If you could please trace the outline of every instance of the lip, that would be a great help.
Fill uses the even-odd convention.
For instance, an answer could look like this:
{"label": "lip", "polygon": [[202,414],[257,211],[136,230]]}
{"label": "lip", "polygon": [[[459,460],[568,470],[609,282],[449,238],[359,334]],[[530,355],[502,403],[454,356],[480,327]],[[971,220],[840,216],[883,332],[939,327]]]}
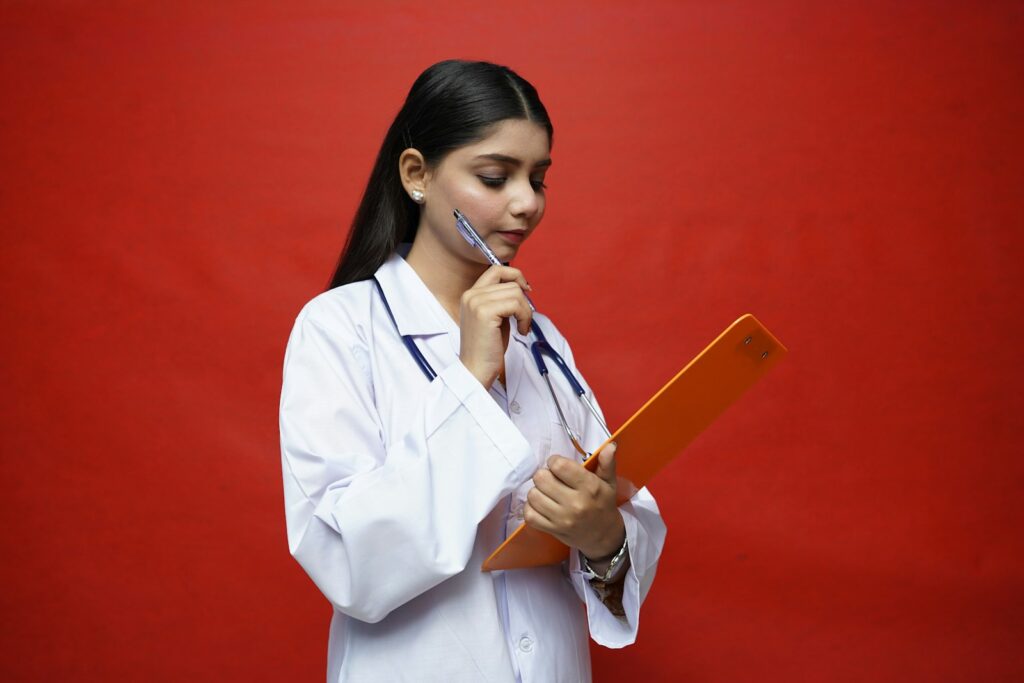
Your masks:
{"label": "lip", "polygon": [[526,234],[526,230],[512,230],[508,231],[495,231],[503,239],[511,244],[520,244],[525,240]]}

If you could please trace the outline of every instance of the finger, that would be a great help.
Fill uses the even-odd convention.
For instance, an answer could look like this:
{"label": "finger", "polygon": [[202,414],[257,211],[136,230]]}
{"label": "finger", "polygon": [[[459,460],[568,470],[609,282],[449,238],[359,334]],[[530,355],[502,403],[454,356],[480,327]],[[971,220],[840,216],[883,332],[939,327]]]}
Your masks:
{"label": "finger", "polygon": [[[472,310],[488,301],[492,301],[504,294],[513,296],[519,301],[514,310],[510,310],[503,314],[507,317],[515,317],[517,321],[517,328],[520,334],[528,335],[532,325],[533,309],[524,293],[524,289],[520,281],[502,282],[480,285],[479,279],[477,285],[463,293],[462,304]],[[530,289],[528,284],[525,289]]]}
{"label": "finger", "polygon": [[616,462],[615,455],[617,447],[616,442],[612,442],[602,449],[598,456],[598,461],[595,474],[606,482],[614,486],[616,483]]}
{"label": "finger", "polygon": [[527,327],[527,331],[532,317],[532,311],[523,301],[515,297],[495,298],[476,305],[475,309],[478,316],[489,320],[506,319],[514,316],[517,320],[517,329],[521,328],[524,323]]}
{"label": "finger", "polygon": [[532,289],[519,269],[508,266],[503,266],[493,265],[484,272],[473,285],[474,288],[482,285],[495,284],[501,282],[515,282],[519,284],[522,289],[528,290]]}
{"label": "finger", "polygon": [[493,326],[497,326],[498,322],[521,313],[521,306],[516,296],[508,293],[497,293],[478,297],[468,302],[466,309],[475,319],[489,321]]}
{"label": "finger", "polygon": [[482,286],[476,286],[466,291],[472,296],[476,296],[488,293],[497,292],[522,292],[522,287],[516,282],[501,282]]}
{"label": "finger", "polygon": [[571,500],[573,494],[573,490],[567,486],[560,480],[548,469],[541,469],[536,472],[532,478],[536,489],[540,491],[557,504],[562,505],[568,504]]}
{"label": "finger", "polygon": [[463,294],[464,298],[467,302],[471,302],[479,300],[486,300],[495,296],[501,295],[522,297],[525,302],[526,298],[522,288],[517,282],[507,282],[503,283],[497,283],[469,289]]}
{"label": "finger", "polygon": [[517,329],[521,335],[525,335],[529,334],[532,324],[533,310],[524,296],[520,307],[515,317],[516,317],[518,325]]}
{"label": "finger", "polygon": [[585,486],[589,478],[594,476],[574,460],[558,455],[553,455],[548,458],[547,464],[550,471],[564,484],[572,489],[579,490]]}
{"label": "finger", "polygon": [[[472,289],[465,292],[461,299],[460,305],[462,309],[475,313],[483,307],[497,301],[514,301],[520,299],[525,300],[522,291],[516,283],[506,283],[476,290]],[[517,304],[512,304],[513,309]]]}
{"label": "finger", "polygon": [[496,293],[482,297],[479,302],[473,302],[471,310],[475,310],[479,316],[491,320],[506,319],[510,317],[516,318],[518,331],[524,335],[529,332],[533,314],[531,309],[520,291],[518,295],[505,293]]}
{"label": "finger", "polygon": [[492,285],[484,288],[467,290],[462,300],[462,304],[471,308],[482,306],[489,302],[501,300],[516,300],[518,306],[523,307],[529,310],[529,304],[523,291],[517,283],[501,283],[503,284]]}
{"label": "finger", "polygon": [[549,520],[554,520],[558,518],[563,511],[563,507],[541,490],[535,486],[528,491],[526,498],[527,502],[537,511]]}
{"label": "finger", "polygon": [[527,525],[550,534],[555,534],[559,531],[557,526],[550,520],[528,503],[525,503],[523,511],[524,521]]}

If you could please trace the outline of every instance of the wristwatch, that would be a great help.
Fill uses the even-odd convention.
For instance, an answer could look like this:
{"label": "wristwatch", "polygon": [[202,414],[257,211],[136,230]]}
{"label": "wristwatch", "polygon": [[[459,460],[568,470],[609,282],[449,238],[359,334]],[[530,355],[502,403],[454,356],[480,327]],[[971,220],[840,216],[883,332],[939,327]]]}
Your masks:
{"label": "wristwatch", "polygon": [[603,576],[598,576],[594,571],[585,555],[580,551],[581,564],[585,572],[591,575],[589,583],[602,603],[615,617],[625,617],[625,611],[623,605],[623,595],[624,583],[619,580],[627,564],[624,560],[627,556],[628,546],[628,541],[624,541],[623,545],[611,559],[608,567]]}
{"label": "wristwatch", "polygon": [[623,544],[619,550],[611,557],[608,567],[603,576],[596,573],[591,566],[587,557],[581,551],[580,553],[583,569],[593,575],[592,581],[597,581],[606,584],[613,582],[621,573],[626,564],[622,560],[627,556],[628,548],[628,540],[624,540]]}

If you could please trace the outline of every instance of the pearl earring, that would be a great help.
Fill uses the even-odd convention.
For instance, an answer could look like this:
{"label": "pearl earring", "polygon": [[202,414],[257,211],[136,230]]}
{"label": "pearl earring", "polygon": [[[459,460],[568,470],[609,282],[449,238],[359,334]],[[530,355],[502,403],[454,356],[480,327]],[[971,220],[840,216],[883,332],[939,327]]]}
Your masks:
{"label": "pearl earring", "polygon": [[422,204],[424,201],[424,195],[422,191],[418,190],[411,190],[410,194],[413,201],[418,204]]}

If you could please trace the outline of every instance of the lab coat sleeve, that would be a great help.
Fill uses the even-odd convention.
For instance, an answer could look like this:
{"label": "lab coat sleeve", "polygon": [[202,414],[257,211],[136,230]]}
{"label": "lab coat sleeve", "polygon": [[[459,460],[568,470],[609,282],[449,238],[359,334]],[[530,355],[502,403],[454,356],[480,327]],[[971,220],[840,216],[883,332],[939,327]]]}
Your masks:
{"label": "lab coat sleeve", "polygon": [[458,361],[441,371],[425,392],[421,408],[404,433],[384,436],[373,398],[366,344],[354,327],[350,334],[329,333],[309,315],[309,304],[296,321],[286,352],[280,411],[280,427],[289,550],[330,602],[340,611],[360,621],[378,622],[394,609],[464,569],[471,555],[478,523],[494,508],[498,501],[531,476],[536,465],[529,444],[471,373]]}
{"label": "lab coat sleeve", "polygon": [[[577,550],[570,553],[569,576],[575,590],[586,606],[591,637],[599,644],[611,648],[625,647],[635,642],[638,630],[640,608],[653,582],[666,535],[666,528],[654,498],[644,486],[628,501],[619,507],[625,525],[630,565],[624,579],[622,607],[625,613],[624,617],[617,617],[604,604],[589,583],[590,574],[583,568]],[[580,380],[589,397],[604,420],[603,413],[594,397],[593,392],[575,365],[573,354],[566,340],[560,333],[558,351]],[[582,442],[589,448],[594,448],[606,439],[604,429],[588,414]]]}

